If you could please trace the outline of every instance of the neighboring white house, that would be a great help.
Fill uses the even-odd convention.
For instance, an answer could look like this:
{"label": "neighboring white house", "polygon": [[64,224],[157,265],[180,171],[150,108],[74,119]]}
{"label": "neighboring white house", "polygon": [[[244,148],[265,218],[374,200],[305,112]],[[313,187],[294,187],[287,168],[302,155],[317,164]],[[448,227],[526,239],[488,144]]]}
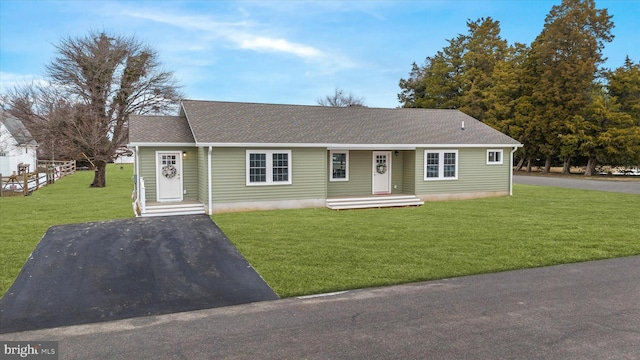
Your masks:
{"label": "neighboring white house", "polygon": [[0,173],[4,176],[11,176],[14,172],[18,174],[21,164],[26,171],[33,172],[36,170],[37,162],[37,143],[21,121],[5,111],[0,110]]}

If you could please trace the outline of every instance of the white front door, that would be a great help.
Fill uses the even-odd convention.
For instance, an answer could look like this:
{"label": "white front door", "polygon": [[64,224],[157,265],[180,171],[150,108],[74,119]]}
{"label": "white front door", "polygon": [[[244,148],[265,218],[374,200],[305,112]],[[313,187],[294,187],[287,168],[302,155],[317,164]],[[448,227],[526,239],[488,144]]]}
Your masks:
{"label": "white front door", "polygon": [[159,202],[168,201],[182,201],[183,197],[182,172],[181,152],[169,151],[164,152],[156,152],[157,162],[156,168],[157,170],[157,199]]}
{"label": "white front door", "polygon": [[372,153],[373,157],[373,194],[391,194],[391,151],[375,151]]}

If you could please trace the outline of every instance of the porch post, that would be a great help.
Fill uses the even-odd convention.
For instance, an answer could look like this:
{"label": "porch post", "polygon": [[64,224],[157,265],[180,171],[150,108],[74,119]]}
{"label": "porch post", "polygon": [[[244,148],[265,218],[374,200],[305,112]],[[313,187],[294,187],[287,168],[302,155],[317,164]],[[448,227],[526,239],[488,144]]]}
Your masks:
{"label": "porch post", "polygon": [[517,147],[513,147],[511,150],[510,155],[510,170],[509,168],[510,174],[509,194],[511,197],[513,194],[513,166],[514,154],[517,149]]}
{"label": "porch post", "polygon": [[139,158],[139,146],[135,146],[135,155],[134,159],[135,163],[135,168],[136,182],[135,186],[136,186],[138,191],[137,192],[138,201],[140,201],[140,192],[141,184],[139,166],[140,159]]}
{"label": "porch post", "polygon": [[212,188],[211,190],[212,182],[212,166],[211,162],[212,154],[212,146],[209,146],[208,151],[208,204],[208,213],[211,217],[212,213]]}

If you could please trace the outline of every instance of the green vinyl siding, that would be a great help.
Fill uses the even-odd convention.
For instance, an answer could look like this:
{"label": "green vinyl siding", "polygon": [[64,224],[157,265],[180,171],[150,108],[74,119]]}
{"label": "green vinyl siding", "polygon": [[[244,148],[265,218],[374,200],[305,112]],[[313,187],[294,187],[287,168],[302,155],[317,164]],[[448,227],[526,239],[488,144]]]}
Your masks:
{"label": "green vinyl siding", "polygon": [[199,147],[198,150],[198,200],[205,204],[208,208],[208,148],[204,147]]}
{"label": "green vinyl siding", "polygon": [[[329,167],[323,175],[323,179],[327,179],[327,195],[330,197],[356,195],[366,195],[372,193],[372,151],[353,151],[349,151],[349,181],[329,181]],[[330,161],[329,157],[330,152],[325,150],[326,154],[326,162]]]}
{"label": "green vinyl siding", "polygon": [[139,151],[140,176],[144,179],[146,194],[146,201],[157,201],[156,182],[156,151],[178,151],[181,153],[186,152],[186,156],[182,158],[182,164],[183,172],[181,178],[183,182],[183,190],[187,192],[183,196],[183,200],[197,200],[199,195],[198,182],[198,153],[195,148],[152,147],[141,147]]}
{"label": "green vinyl siding", "polygon": [[183,165],[183,188],[186,192],[183,196],[183,200],[198,200],[199,196],[199,185],[198,156],[197,148],[188,148],[182,150],[186,152],[186,156],[182,157]]}
{"label": "green vinyl siding", "polygon": [[392,194],[403,194],[404,165],[403,159],[404,157],[404,152],[398,150],[398,155],[396,156],[394,151],[392,151],[390,160],[392,169],[391,178],[392,176],[391,182],[392,180],[391,188]]}
{"label": "green vinyl siding", "polygon": [[141,147],[138,152],[139,158],[135,160],[138,161],[139,167],[139,176],[144,179],[146,196],[146,201],[156,201],[156,165],[155,152],[158,148],[151,148]]}
{"label": "green vinyl siding", "polygon": [[[245,202],[250,201],[270,201],[325,198],[325,181],[327,165],[326,149],[320,148],[214,148],[212,155],[212,191],[213,203]],[[246,186],[246,150],[254,150],[291,150],[291,184],[263,185]]]}
{"label": "green vinyl siding", "polygon": [[403,193],[408,194],[415,194],[416,165],[416,158],[415,151],[402,151],[403,169],[403,176],[402,187]]}
{"label": "green vinyl siding", "polygon": [[[458,180],[442,180],[424,181],[424,147],[416,150],[414,163],[416,167],[415,175],[416,187],[416,194],[448,194],[505,191],[509,191],[510,167],[510,148],[503,148],[504,162],[500,165],[486,165],[486,148],[462,148],[458,149]],[[435,148],[430,150],[444,150]]]}

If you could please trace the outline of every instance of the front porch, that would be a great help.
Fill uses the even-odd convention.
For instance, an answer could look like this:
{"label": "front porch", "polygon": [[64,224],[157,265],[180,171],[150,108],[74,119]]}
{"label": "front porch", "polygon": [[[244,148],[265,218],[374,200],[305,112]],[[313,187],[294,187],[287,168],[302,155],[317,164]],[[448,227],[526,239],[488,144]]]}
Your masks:
{"label": "front porch", "polygon": [[134,190],[132,196],[133,202],[132,204],[134,212],[137,217],[173,216],[174,215],[185,215],[206,214],[205,206],[202,202],[195,200],[169,201],[161,202],[146,200],[146,188],[144,178],[140,177],[139,180],[139,189],[137,183],[134,182]]}
{"label": "front porch", "polygon": [[326,207],[333,210],[355,209],[370,208],[395,207],[420,206],[424,204],[424,201],[414,195],[397,194],[399,195],[371,195],[357,196],[337,197],[333,197],[326,199]]}

